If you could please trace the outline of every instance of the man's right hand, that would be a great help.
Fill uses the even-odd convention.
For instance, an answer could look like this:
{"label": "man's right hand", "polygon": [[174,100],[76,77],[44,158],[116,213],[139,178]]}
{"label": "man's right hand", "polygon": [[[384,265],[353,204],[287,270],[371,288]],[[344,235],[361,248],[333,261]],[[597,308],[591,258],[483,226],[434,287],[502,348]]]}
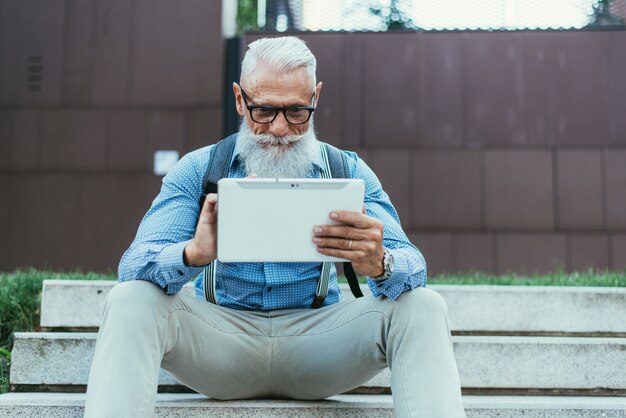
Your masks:
{"label": "man's right hand", "polygon": [[[217,257],[217,194],[211,193],[206,196],[202,209],[200,214],[194,237],[185,247],[183,256],[184,262],[187,266],[204,266],[214,261]],[[248,178],[257,178],[257,174],[251,174]]]}
{"label": "man's right hand", "polygon": [[194,237],[185,247],[184,252],[184,261],[187,266],[203,266],[208,264],[217,258],[217,194],[211,193],[206,196],[199,218]]}

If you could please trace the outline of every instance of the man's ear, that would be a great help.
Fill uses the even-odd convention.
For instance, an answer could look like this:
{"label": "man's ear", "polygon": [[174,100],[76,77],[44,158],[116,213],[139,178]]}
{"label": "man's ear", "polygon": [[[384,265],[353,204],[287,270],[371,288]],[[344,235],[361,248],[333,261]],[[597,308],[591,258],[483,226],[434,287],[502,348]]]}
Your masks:
{"label": "man's ear", "polygon": [[317,104],[319,100],[321,88],[322,88],[322,82],[318,82],[315,88],[315,98],[316,96],[314,107],[317,107]]}
{"label": "man's ear", "polygon": [[235,97],[236,109],[237,113],[241,116],[243,117],[244,115],[245,104],[242,97],[241,90],[238,84],[234,82],[233,83],[233,92]]}

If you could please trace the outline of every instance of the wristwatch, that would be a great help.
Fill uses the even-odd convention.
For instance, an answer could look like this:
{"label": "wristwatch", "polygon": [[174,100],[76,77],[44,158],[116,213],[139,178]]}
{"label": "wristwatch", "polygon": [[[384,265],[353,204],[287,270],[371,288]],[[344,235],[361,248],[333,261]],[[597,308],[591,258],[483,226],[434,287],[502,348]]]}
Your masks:
{"label": "wristwatch", "polygon": [[392,275],[394,267],[394,263],[393,256],[388,249],[384,248],[383,263],[383,267],[384,271],[382,275],[377,277],[371,278],[375,281],[382,281],[388,278]]}

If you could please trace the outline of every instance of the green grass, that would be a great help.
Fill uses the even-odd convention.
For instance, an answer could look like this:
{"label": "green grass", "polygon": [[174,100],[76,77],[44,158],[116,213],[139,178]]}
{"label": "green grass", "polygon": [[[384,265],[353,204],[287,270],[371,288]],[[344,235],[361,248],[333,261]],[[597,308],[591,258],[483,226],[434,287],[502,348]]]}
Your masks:
{"label": "green grass", "polygon": [[535,286],[582,286],[605,287],[626,287],[626,271],[622,272],[614,272],[589,270],[587,271],[567,273],[563,272],[558,272],[542,275],[519,275],[513,274],[497,276],[478,273],[459,275],[442,274],[429,279],[428,284],[452,284],[475,285],[512,285]]}
{"label": "green grass", "polygon": [[[503,285],[546,286],[577,286],[612,287],[626,287],[626,271],[620,272],[596,271],[591,269],[586,271],[569,273],[563,272],[557,272],[541,275],[523,275],[511,274],[498,276],[481,273],[455,274],[442,274],[433,276],[428,278],[428,284],[452,284],[475,285]],[[347,283],[345,277],[341,276],[338,279],[340,283]],[[359,283],[368,283],[365,278],[359,277]]]}
{"label": "green grass", "polygon": [[12,272],[0,272],[0,394],[8,391],[9,382],[8,367],[10,363],[10,352],[12,348],[14,331],[36,331],[39,325],[41,294],[42,283],[44,279],[91,280],[116,279],[115,275],[109,274],[83,273],[79,272],[61,273],[31,269],[25,269]]}

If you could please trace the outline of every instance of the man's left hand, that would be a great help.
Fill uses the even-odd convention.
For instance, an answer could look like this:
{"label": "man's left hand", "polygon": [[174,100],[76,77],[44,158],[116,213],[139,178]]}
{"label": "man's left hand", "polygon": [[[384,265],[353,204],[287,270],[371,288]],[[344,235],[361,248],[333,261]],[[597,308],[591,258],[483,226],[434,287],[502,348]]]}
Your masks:
{"label": "man's left hand", "polygon": [[370,217],[362,213],[345,211],[335,211],[330,213],[330,218],[344,225],[324,225],[316,226],[313,231],[314,235],[313,240],[319,252],[326,255],[350,260],[356,273],[370,277],[378,277],[384,273],[383,264],[383,224],[378,220]]}

